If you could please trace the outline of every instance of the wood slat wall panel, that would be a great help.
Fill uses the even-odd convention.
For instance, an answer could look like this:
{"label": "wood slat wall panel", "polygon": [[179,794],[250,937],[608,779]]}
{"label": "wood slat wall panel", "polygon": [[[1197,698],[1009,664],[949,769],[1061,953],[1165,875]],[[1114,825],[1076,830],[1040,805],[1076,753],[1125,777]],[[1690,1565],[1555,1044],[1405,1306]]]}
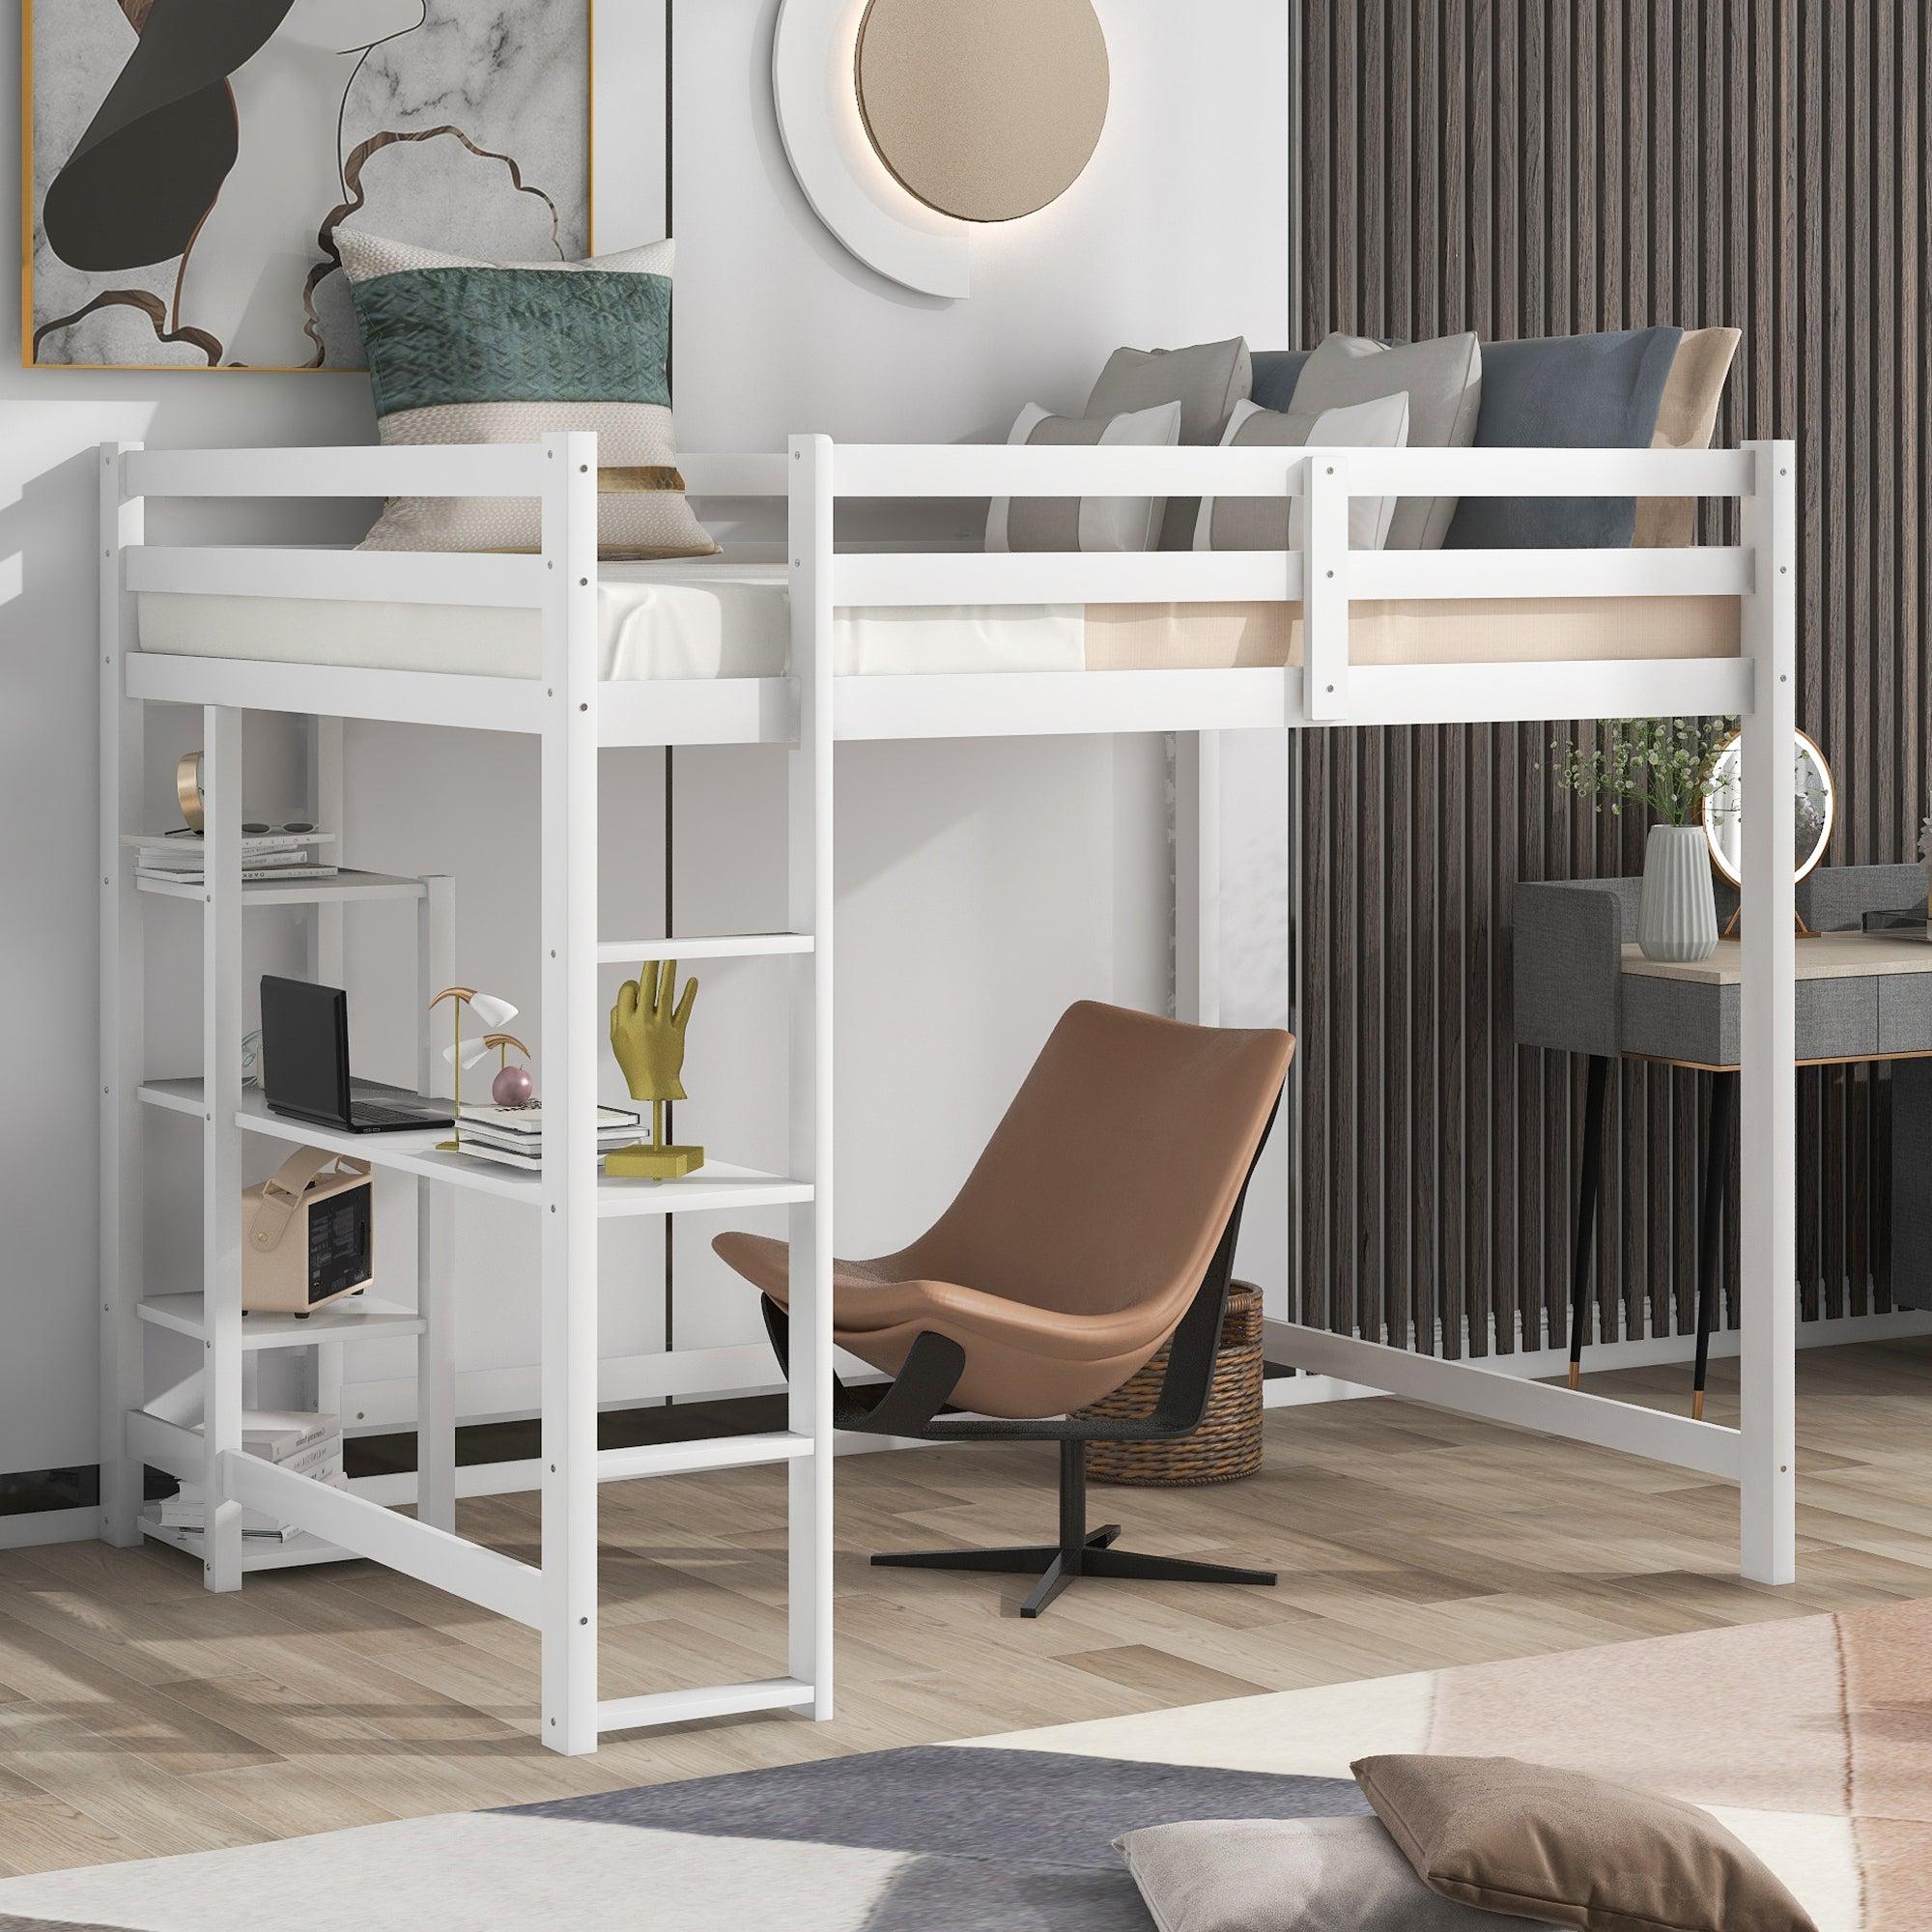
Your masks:
{"label": "wood slat wall panel", "polygon": [[[1305,341],[1335,329],[1410,339],[1475,327],[1487,340],[1637,326],[1736,324],[1746,334],[1719,425],[1720,440],[1793,434],[1802,443],[1801,720],[1823,743],[1842,786],[1834,863],[1909,857],[1925,805],[1928,460],[1932,450],[1925,258],[1932,237],[1932,161],[1923,99],[1932,81],[1932,28],[1913,0],[1300,0],[1300,299]],[[1638,871],[1643,826],[1594,814],[1547,783],[1548,748],[1576,727],[1552,724],[1308,734],[1301,762],[1302,1305],[1306,1319],[1453,1354],[1535,1346],[1562,1332],[1582,1119],[1581,1066],[1513,1046],[1511,904],[1515,880]],[[1698,1165],[1709,1081],[1633,1065],[1613,1083],[1597,1277],[1598,1334],[1682,1332],[1692,1322]],[[1888,1304],[1888,1082],[1860,1068],[1801,1075],[1799,1265],[1804,1314],[1862,1313]],[[1736,1308],[1736,1176],[1731,1177],[1725,1275]],[[1706,540],[1734,539],[1736,513],[1710,508]]]}

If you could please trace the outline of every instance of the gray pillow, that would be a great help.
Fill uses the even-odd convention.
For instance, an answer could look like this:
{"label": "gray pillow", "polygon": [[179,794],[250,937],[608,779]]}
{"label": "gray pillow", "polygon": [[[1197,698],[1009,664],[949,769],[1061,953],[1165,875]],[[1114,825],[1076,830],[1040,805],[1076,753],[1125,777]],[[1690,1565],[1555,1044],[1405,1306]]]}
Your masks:
{"label": "gray pillow", "polygon": [[[1537,448],[1650,448],[1657,430],[1660,408],[1684,331],[1676,327],[1650,328],[1492,344],[1484,352],[1484,384],[1475,442],[1478,447]],[[1462,501],[1444,543],[1451,548],[1626,548],[1633,543],[1637,516],[1634,497],[1472,497]]]}
{"label": "gray pillow", "polygon": [[[1407,398],[1405,394],[1311,415],[1272,412],[1249,403],[1237,405],[1223,440],[1224,447],[1403,447],[1406,442],[1408,420]],[[1237,551],[1301,549],[1305,544],[1305,498],[1281,497],[1203,498],[1196,532],[1196,550]],[[1397,498],[1351,497],[1350,506],[1350,544],[1353,550],[1382,549]]]}
{"label": "gray pillow", "polygon": [[1503,1922],[1520,1927],[1525,1923],[1442,1898],[1423,1883],[1379,1819],[1350,1817],[1287,1820],[1199,1821],[1153,1827],[1127,1833],[1116,1842],[1160,1932],[1491,1932]]}
{"label": "gray pillow", "polygon": [[[1164,499],[1149,497],[1072,497],[992,498],[985,543],[988,552],[1026,551],[1128,552],[1149,550],[1160,522]],[[1027,405],[1018,417],[1009,438],[1009,444],[1094,446],[1173,446],[1181,417],[1179,403],[1168,402],[1107,418],[1053,416],[1037,405]]]}
{"label": "gray pillow", "polygon": [[[1244,338],[1236,338],[1173,350],[1119,349],[1111,355],[1092,392],[1084,413],[1089,417],[1111,417],[1122,412],[1140,412],[1164,401],[1180,404],[1179,443],[1189,446],[1214,446],[1220,441],[1235,405],[1250,396],[1252,378],[1251,358]],[[1189,549],[1194,535],[1198,499],[1170,498],[1157,548]]]}
{"label": "gray pillow", "polygon": [[[1292,409],[1297,413],[1312,413],[1406,392],[1409,399],[1408,447],[1467,447],[1474,441],[1483,380],[1483,356],[1475,334],[1469,333],[1395,347],[1333,332],[1311,354],[1295,385]],[[1457,507],[1456,497],[1405,497],[1398,501],[1385,544],[1388,549],[1434,549],[1441,546]]]}
{"label": "gray pillow", "polygon": [[1288,351],[1258,351],[1253,353],[1251,398],[1259,407],[1277,412],[1287,412],[1291,409],[1295,385],[1312,351],[1304,350]]}

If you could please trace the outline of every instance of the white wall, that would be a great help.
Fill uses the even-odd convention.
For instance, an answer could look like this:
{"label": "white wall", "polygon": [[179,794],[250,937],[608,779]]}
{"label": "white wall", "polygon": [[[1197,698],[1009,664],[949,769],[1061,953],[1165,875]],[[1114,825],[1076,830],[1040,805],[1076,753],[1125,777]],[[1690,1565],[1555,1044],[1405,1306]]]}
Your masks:
{"label": "white wall", "polygon": [[[683,0],[675,33],[678,413],[687,448],[773,448],[793,429],[887,440],[1001,436],[1023,401],[1077,410],[1109,349],[1245,334],[1259,346],[1286,340],[1288,282],[1287,28],[1278,0],[1100,1],[1115,70],[1110,124],[1086,177],[1041,216],[976,238],[974,297],[949,306],[880,281],[823,231],[787,173],[766,82],[774,0]],[[1159,745],[1143,739],[851,748],[838,771],[840,1245],[851,1253],[897,1243],[943,1205],[1062,1005],[1088,993],[1158,1008],[1167,991]],[[0,1173],[0,1472],[94,1459],[94,485],[86,452],[108,436],[168,443],[361,440],[371,428],[360,376],[71,375],[0,368],[0,456],[6,492],[0,564],[8,917],[0,943],[0,988],[23,1106],[10,1107]],[[347,852],[358,864],[457,874],[460,974],[517,1000],[535,1026],[533,750],[530,742],[352,726]],[[678,922],[694,931],[781,921],[782,753],[745,748],[678,756]],[[712,967],[696,1010],[680,1133],[754,1163],[781,1158],[782,1057],[771,964]],[[660,755],[607,755],[603,776],[605,927],[653,931],[661,891]],[[528,1231],[475,1211],[463,1217],[465,1367],[533,1362],[535,1319],[525,1269]],[[655,229],[651,145],[614,114],[648,115],[661,90],[646,31],[637,41],[638,86],[602,67],[598,112],[624,171],[598,170],[598,246],[624,246]],[[410,928],[393,909],[375,908],[350,929],[359,1070],[402,1071],[408,1014],[395,993]],[[707,1229],[690,1221],[678,1232],[679,1342],[752,1339],[751,1299],[710,1264]],[[657,1345],[656,1232],[630,1227],[607,1237],[606,1349]],[[298,803],[301,777],[278,734],[251,733],[250,812]],[[173,997],[192,1000],[193,933],[170,937]],[[13,0],[0,32],[0,98],[17,98]],[[396,1374],[409,1360],[371,1350],[351,1376]],[[159,721],[166,750],[192,727]]]}

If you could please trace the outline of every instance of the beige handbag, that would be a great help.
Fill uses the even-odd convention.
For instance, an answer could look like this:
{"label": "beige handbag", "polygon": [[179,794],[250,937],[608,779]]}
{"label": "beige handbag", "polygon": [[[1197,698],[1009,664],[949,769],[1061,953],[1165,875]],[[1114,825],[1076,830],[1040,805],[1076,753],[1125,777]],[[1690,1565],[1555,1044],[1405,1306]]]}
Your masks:
{"label": "beige handbag", "polygon": [[294,1151],[271,1178],[243,1191],[242,1307],[245,1312],[293,1314],[302,1318],[317,1307],[367,1288],[373,1280],[374,1190],[369,1162],[304,1145]]}

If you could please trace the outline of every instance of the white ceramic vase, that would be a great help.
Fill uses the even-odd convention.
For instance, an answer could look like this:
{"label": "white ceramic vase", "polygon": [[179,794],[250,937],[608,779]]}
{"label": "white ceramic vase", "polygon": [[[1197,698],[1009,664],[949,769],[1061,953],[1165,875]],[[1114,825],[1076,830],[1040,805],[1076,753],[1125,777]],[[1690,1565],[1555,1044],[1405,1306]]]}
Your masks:
{"label": "white ceramic vase", "polygon": [[1685,827],[1658,824],[1649,830],[1638,911],[1637,940],[1644,956],[1662,962],[1695,962],[1714,953],[1719,938],[1712,871],[1706,836],[1701,826]]}

